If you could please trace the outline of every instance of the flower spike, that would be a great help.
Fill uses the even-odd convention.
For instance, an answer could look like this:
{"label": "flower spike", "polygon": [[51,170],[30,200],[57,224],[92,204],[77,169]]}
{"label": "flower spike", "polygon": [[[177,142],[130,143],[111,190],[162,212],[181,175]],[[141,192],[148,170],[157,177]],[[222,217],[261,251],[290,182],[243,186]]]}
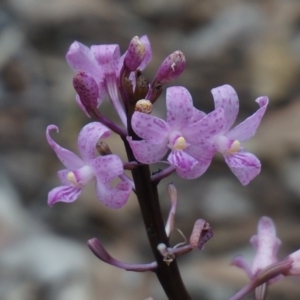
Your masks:
{"label": "flower spike", "polygon": [[[169,150],[171,151],[168,157],[168,162],[176,167],[176,170],[179,175],[186,178],[195,178],[203,174],[209,165],[211,160],[211,156],[203,155],[201,151],[199,155],[199,147],[197,142],[199,139],[199,133],[197,127],[190,130],[190,126],[203,117],[204,113],[197,112],[193,105],[191,95],[184,87],[177,86],[168,88],[166,96],[167,106],[167,120],[165,121],[152,115],[145,114],[137,111],[132,115],[132,127],[136,134],[144,140],[137,141],[131,139],[133,138],[127,137],[130,145],[137,160],[142,163],[149,164],[158,162],[166,155]],[[215,124],[221,123],[223,118],[223,112],[221,108],[212,113],[219,118]],[[208,144],[207,148],[212,147]]]}

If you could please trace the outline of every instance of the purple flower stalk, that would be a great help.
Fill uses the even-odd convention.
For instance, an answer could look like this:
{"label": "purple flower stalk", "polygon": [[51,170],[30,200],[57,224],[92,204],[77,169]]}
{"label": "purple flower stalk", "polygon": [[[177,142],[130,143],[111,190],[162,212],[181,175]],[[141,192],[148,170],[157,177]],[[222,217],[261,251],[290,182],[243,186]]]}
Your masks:
{"label": "purple flower stalk", "polygon": [[78,148],[82,158],[80,158],[72,152],[58,145],[50,136],[50,131],[54,129],[58,132],[58,127],[50,124],[47,128],[46,135],[48,142],[66,168],[57,173],[62,185],[51,190],[48,195],[48,204],[51,206],[58,202],[64,202],[69,203],[73,202],[77,199],[85,185],[91,181],[96,180],[96,191],[98,199],[106,206],[113,208],[119,208],[125,205],[133,186],[127,181],[120,181],[114,189],[110,184],[112,180],[123,175],[123,163],[117,155],[96,156],[95,151],[96,145],[99,139],[108,137],[111,133],[105,126],[98,122],[94,122],[86,125],[81,131],[78,138]]}

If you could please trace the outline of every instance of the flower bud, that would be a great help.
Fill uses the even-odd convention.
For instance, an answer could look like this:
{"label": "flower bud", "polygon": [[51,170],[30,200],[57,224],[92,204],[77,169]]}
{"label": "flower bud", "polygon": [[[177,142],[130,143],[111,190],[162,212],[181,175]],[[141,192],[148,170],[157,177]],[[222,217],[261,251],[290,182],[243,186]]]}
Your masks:
{"label": "flower bud", "polygon": [[85,108],[96,109],[98,105],[98,100],[99,92],[97,84],[93,77],[84,72],[79,72],[74,76],[73,80],[73,84],[74,88],[78,94],[81,102]]}
{"label": "flower bud", "polygon": [[145,56],[146,52],[146,50],[145,46],[137,36],[134,36],[129,45],[128,49],[125,55],[124,62],[125,67],[130,71],[135,71],[139,66],[143,60]]}
{"label": "flower bud", "polygon": [[186,62],[184,54],[180,51],[175,51],[166,58],[163,62],[159,68],[155,77],[153,81],[155,84],[158,83],[163,83],[161,84],[167,83],[174,79],[175,79],[182,73],[185,68],[186,64]]}
{"label": "flower bud", "polygon": [[135,106],[135,111],[138,111],[146,114],[150,114],[152,111],[153,106],[151,102],[150,101],[145,99],[142,99],[138,101],[137,102]]}

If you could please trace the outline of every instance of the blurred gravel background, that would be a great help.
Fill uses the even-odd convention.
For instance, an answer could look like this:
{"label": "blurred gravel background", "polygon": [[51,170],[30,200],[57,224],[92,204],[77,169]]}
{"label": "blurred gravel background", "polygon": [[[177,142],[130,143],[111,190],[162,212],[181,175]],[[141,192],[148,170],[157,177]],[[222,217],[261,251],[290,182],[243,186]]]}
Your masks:
{"label": "blurred gravel background", "polygon": [[[61,133],[52,135],[62,146],[76,151],[77,132],[89,121],[75,105],[72,83],[73,73],[65,61],[65,54],[74,39],[87,45],[118,42],[124,52],[132,36],[147,34],[151,42],[154,58],[145,73],[151,79],[162,60],[172,51],[181,50],[186,54],[187,68],[183,75],[171,85],[185,85],[192,94],[196,106],[206,112],[214,108],[210,89],[226,83],[230,84],[237,90],[240,100],[240,121],[258,109],[254,99],[263,94],[270,97],[270,105],[256,136],[245,146],[262,160],[262,173],[248,187],[242,187],[220,157],[216,157],[208,172],[198,180],[188,181],[172,177],[178,189],[179,201],[176,225],[188,238],[196,218],[204,218],[212,225],[215,235],[203,252],[195,252],[178,259],[183,278],[194,299],[220,300],[227,299],[247,282],[245,273],[229,265],[233,255],[242,254],[251,259],[253,252],[248,241],[255,232],[260,215],[271,216],[276,222],[279,236],[283,243],[278,255],[281,259],[300,246],[300,0],[290,0],[200,0],[107,1],[103,0],[7,0],[0,3],[0,290],[0,300],[142,300],[151,296],[156,300],[166,299],[154,275],[149,273],[140,274],[117,270],[95,258],[85,244],[87,239],[97,236],[115,257],[128,262],[147,262],[152,261],[136,201],[133,196],[123,210],[112,211],[97,203],[92,187],[86,190],[77,202],[71,205],[57,204],[51,209],[46,204],[47,192],[59,183],[55,172],[62,167],[45,140],[45,129],[48,124],[58,124]],[[287,278],[270,288],[269,300],[300,299],[300,278]],[[166,215],[169,205],[165,180],[160,185],[162,206]],[[111,149],[124,156],[118,141],[110,140]],[[163,98],[156,106],[156,114],[164,115],[165,105]],[[174,235],[174,244],[182,239]]]}

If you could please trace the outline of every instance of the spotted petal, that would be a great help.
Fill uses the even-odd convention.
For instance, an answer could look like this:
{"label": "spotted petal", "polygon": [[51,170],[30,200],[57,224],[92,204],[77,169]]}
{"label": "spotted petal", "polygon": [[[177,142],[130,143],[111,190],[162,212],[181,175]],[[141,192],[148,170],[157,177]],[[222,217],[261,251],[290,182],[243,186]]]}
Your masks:
{"label": "spotted petal", "polygon": [[268,103],[268,98],[266,97],[259,97],[256,101],[259,105],[260,108],[251,116],[228,132],[226,135],[229,138],[234,140],[238,140],[241,142],[243,142],[251,138],[255,133],[257,129],[266,110]]}
{"label": "spotted petal", "polygon": [[101,69],[98,68],[98,66],[97,62],[90,49],[86,46],[79,42],[75,41],[71,45],[66,55],[66,58],[69,64],[74,70],[79,71],[84,71],[96,78],[98,78],[102,77],[101,74]]}
{"label": "spotted petal", "polygon": [[104,74],[109,73],[116,73],[118,69],[118,65],[120,57],[120,50],[119,45],[115,44],[111,44],[113,45],[95,45],[91,46],[91,51],[97,61],[99,66],[103,69]]}
{"label": "spotted petal", "polygon": [[147,36],[148,35],[145,35],[141,37],[140,40],[144,45],[145,47],[145,56],[142,62],[139,67],[140,70],[144,70],[144,69],[150,62],[152,58],[152,52],[150,42]]}
{"label": "spotted petal", "polygon": [[199,110],[194,107],[193,108],[193,115],[190,121],[192,122],[190,123],[195,123],[199,121],[206,116],[206,113],[203,112]]}
{"label": "spotted petal", "polygon": [[99,139],[102,138],[106,138],[110,136],[110,130],[99,122],[93,122],[84,126],[80,132],[78,138],[78,148],[82,158],[85,162],[88,162],[96,157],[95,148],[96,150],[96,145]]}
{"label": "spotted petal", "polygon": [[148,141],[144,140],[138,141],[133,141],[131,137],[127,137],[127,139],[133,152],[136,159],[140,162],[146,164],[150,164],[155,163],[159,161],[165,156],[169,149],[167,146],[167,140],[160,144],[155,145],[152,143]]}
{"label": "spotted petal", "polygon": [[225,117],[226,123],[223,129],[224,133],[228,131],[231,127],[236,119],[239,109],[239,102],[238,97],[234,89],[229,85],[224,85],[219,87],[215,88],[211,91],[213,95],[215,104],[215,108],[223,108]]}
{"label": "spotted petal", "polygon": [[236,176],[242,184],[242,185],[246,185],[254,178],[260,173],[261,168],[261,164],[257,157],[252,154],[248,152],[239,152],[229,155],[224,155],[225,160],[227,164],[231,170]]}
{"label": "spotted petal", "polygon": [[192,145],[192,144],[187,148],[185,150],[186,153],[193,157],[197,160],[198,164],[193,167],[190,171],[182,170],[184,169],[177,168],[177,172],[180,177],[187,179],[194,179],[199,177],[204,174],[207,169],[209,166],[216,151],[214,146],[209,143],[205,143],[207,144],[197,145]]}
{"label": "spotted petal", "polygon": [[74,170],[80,168],[84,166],[84,164],[83,160],[79,158],[79,157],[72,152],[60,146],[52,139],[50,135],[50,131],[54,129],[58,132],[59,130],[57,126],[53,125],[49,125],[46,130],[46,137],[49,144],[55,152],[58,157],[63,164],[64,164],[66,168],[70,170]]}
{"label": "spotted petal", "polygon": [[123,163],[117,155],[99,156],[90,163],[93,168],[96,176],[96,190],[98,198],[103,204],[111,208],[119,208],[123,206],[127,201],[131,191],[132,187],[128,182],[121,182],[114,188],[110,185],[112,180],[119,176],[123,174]]}
{"label": "spotted petal", "polygon": [[174,87],[167,88],[166,95],[167,117],[167,123],[171,126],[173,130],[179,130],[186,126],[191,122],[193,115],[193,103],[192,98],[190,94],[186,88],[179,86]]}
{"label": "spotted petal", "polygon": [[168,161],[173,165],[184,171],[189,172],[198,164],[197,160],[182,150],[174,150],[169,154],[168,159]]}
{"label": "spotted petal", "polygon": [[156,145],[160,144],[166,139],[170,129],[170,126],[163,120],[157,117],[143,113],[139,112],[134,112],[131,122],[132,126],[133,129],[138,136]]}
{"label": "spotted petal", "polygon": [[194,144],[201,143],[206,141],[219,133],[223,130],[225,122],[226,122],[223,109],[222,108],[218,108],[205,116],[197,122],[193,123],[186,127],[181,130],[182,134],[189,143]]}

